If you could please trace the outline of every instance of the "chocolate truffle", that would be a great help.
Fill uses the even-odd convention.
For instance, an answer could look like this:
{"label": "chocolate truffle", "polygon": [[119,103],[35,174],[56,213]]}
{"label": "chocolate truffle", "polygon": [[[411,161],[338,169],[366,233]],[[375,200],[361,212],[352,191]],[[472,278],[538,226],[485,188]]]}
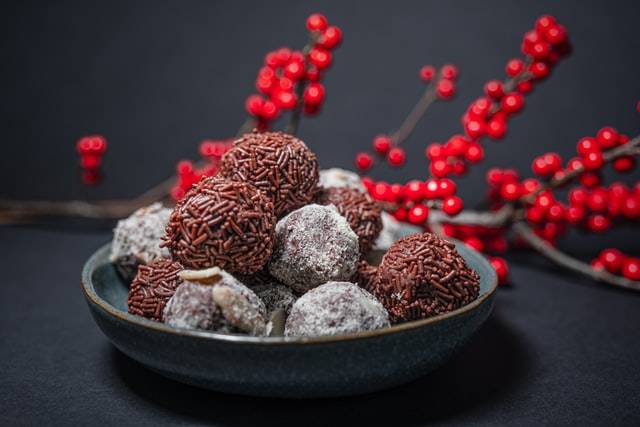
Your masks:
{"label": "chocolate truffle", "polygon": [[239,181],[251,183],[269,197],[274,203],[276,216],[280,217],[296,209],[309,203],[314,199],[319,178],[318,171],[318,164],[315,154],[299,139],[291,135],[281,132],[269,132],[259,133],[255,131],[245,135],[234,143],[233,148],[224,155],[221,161],[220,170],[220,175]]}
{"label": "chocolate truffle", "polygon": [[162,321],[162,315],[166,304],[174,294],[177,287],[183,282],[177,274],[183,269],[179,263],[164,259],[158,259],[147,265],[139,265],[137,273],[130,286],[127,303],[129,313],[145,317],[157,321]]}
{"label": "chocolate truffle", "polygon": [[454,244],[429,233],[421,233],[402,238],[392,245],[384,256],[371,289],[373,294],[388,310],[392,324],[429,317],[448,312],[463,306],[477,298],[479,293],[479,275],[469,267],[456,250]]}
{"label": "chocolate truffle", "polygon": [[354,284],[347,282],[328,282],[308,292],[296,301],[286,322],[285,331],[285,336],[316,336],[345,334],[377,329],[390,326],[388,315],[384,307],[371,294]]}
{"label": "chocolate truffle", "polygon": [[110,261],[114,263],[118,271],[127,282],[131,281],[137,270],[138,264],[147,264],[158,258],[170,258],[168,250],[160,246],[171,211],[169,208],[165,208],[159,203],[155,203],[149,206],[139,209],[126,219],[118,221],[114,234],[111,246]]}
{"label": "chocolate truffle", "polygon": [[361,260],[357,266],[357,270],[353,277],[351,278],[351,282],[355,283],[364,289],[370,292],[374,283],[377,272],[377,267],[369,264],[366,260]]}
{"label": "chocolate truffle", "polygon": [[163,245],[168,247],[173,257],[181,262],[186,268],[199,269],[217,266],[230,272],[248,274],[256,272],[263,268],[272,253],[276,218],[273,211],[273,205],[263,194],[250,184],[226,180],[221,177],[211,177],[204,179],[191,189],[175,207],[169,220]]}
{"label": "chocolate truffle", "polygon": [[382,228],[381,210],[378,204],[366,194],[356,189],[344,187],[340,188],[333,187],[325,189],[321,192],[318,200],[320,204],[327,205],[331,204],[335,206],[340,214],[345,218],[354,232],[358,235],[361,254],[366,254],[372,247]]}
{"label": "chocolate truffle", "polygon": [[200,329],[226,333],[247,333],[253,335],[267,335],[268,327],[264,303],[249,289],[228,273],[216,267],[204,270],[185,270],[180,273],[180,277],[184,280],[166,306],[164,313],[164,322],[171,326],[192,329]]}
{"label": "chocolate truffle", "polygon": [[276,224],[276,242],[273,254],[269,264],[269,272],[286,285],[301,293],[327,282],[347,280],[353,276],[360,256],[357,235],[352,231],[347,222],[338,212],[334,206],[323,206],[311,204],[292,212]]}
{"label": "chocolate truffle", "polygon": [[344,187],[353,188],[365,193],[366,193],[366,189],[362,183],[360,176],[354,172],[338,168],[332,168],[328,169],[324,169],[319,171],[319,187],[324,188],[335,187],[340,188]]}

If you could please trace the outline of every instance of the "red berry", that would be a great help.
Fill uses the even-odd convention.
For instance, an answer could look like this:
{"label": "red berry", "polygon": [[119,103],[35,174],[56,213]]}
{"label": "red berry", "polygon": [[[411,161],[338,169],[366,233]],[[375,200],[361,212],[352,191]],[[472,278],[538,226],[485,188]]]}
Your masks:
{"label": "red berry", "polygon": [[501,257],[490,257],[490,262],[492,266],[496,273],[498,279],[498,283],[502,285],[507,283],[508,279],[508,275],[509,271],[507,262]]}
{"label": "red berry", "polygon": [[376,200],[391,201],[393,198],[391,187],[388,183],[380,181],[375,184],[370,192],[371,196]]}
{"label": "red berry", "polygon": [[536,191],[540,188],[540,183],[537,179],[533,178],[529,178],[527,179],[526,179],[522,182],[523,186],[523,194],[530,194]]}
{"label": "red berry", "polygon": [[379,154],[384,155],[388,153],[391,147],[391,140],[388,136],[384,135],[379,135],[374,138],[373,142],[373,146],[374,150]]}
{"label": "red berry", "polygon": [[432,162],[430,166],[430,172],[433,176],[441,178],[447,176],[450,171],[450,167],[446,160],[439,159]]}
{"label": "red berry", "polygon": [[550,69],[548,65],[544,62],[540,61],[536,61],[530,65],[529,70],[534,76],[537,79],[543,79],[549,75],[550,71]]}
{"label": "red berry", "polygon": [[515,201],[521,196],[522,192],[522,188],[520,184],[515,182],[507,182],[501,187],[500,192],[501,197],[506,201]]}
{"label": "red berry", "polygon": [[583,163],[581,159],[577,157],[575,157],[570,159],[567,163],[567,170],[570,171],[582,169],[584,167]]}
{"label": "red berry", "polygon": [[290,91],[281,90],[277,90],[271,93],[271,98],[275,105],[280,108],[284,110],[288,110],[294,108],[297,103],[297,98],[295,94]]}
{"label": "red berry", "polygon": [[526,81],[522,81],[517,84],[516,89],[519,93],[523,94],[527,94],[531,92],[533,89],[533,84],[531,80],[524,80]]}
{"label": "red berry", "polygon": [[423,198],[425,191],[424,186],[426,185],[422,182],[417,180],[412,180],[403,187],[402,192],[405,198],[411,201],[415,202],[419,201]]}
{"label": "red berry", "polygon": [[545,40],[552,45],[558,45],[565,42],[567,38],[567,34],[565,28],[561,25],[555,25],[546,29],[543,33]]}
{"label": "red berry", "polygon": [[618,143],[618,137],[619,137],[618,133],[614,128],[610,127],[604,127],[599,130],[596,137],[598,144],[601,149],[609,149],[615,147]]}
{"label": "red berry", "polygon": [[504,174],[502,169],[496,168],[491,168],[486,174],[486,179],[489,184],[493,186],[497,186],[501,185],[504,179]]}
{"label": "red berry", "polygon": [[492,118],[488,123],[486,127],[486,131],[490,138],[495,140],[503,138],[505,136],[507,129],[506,123],[504,119],[496,118]]}
{"label": "red berry", "polygon": [[387,161],[390,165],[395,167],[400,166],[405,162],[406,157],[405,153],[403,149],[399,147],[395,147],[388,151]]}
{"label": "red berry", "polygon": [[324,15],[318,13],[314,13],[308,17],[306,22],[306,26],[309,31],[321,31],[327,29],[328,21]]}
{"label": "red berry", "polygon": [[191,161],[187,160],[182,160],[177,163],[176,168],[177,174],[182,177],[186,176],[191,175],[194,171],[193,163]]}
{"label": "red berry", "polygon": [[317,105],[321,104],[324,100],[325,96],[325,90],[324,86],[320,83],[311,83],[307,85],[304,91],[303,97],[305,104],[313,105]]}
{"label": "red berry", "polygon": [[91,151],[91,137],[81,137],[76,144],[76,148],[77,152],[81,155],[85,155],[90,153]]}
{"label": "red berry", "polygon": [[615,274],[619,272],[622,266],[625,257],[622,252],[616,249],[612,248],[607,248],[600,252],[598,259],[600,260],[606,269],[610,272]]}
{"label": "red berry", "polygon": [[577,146],[577,153],[584,156],[591,152],[599,150],[598,145],[595,139],[590,137],[584,137],[578,141]]}
{"label": "red berry", "polygon": [[313,48],[309,53],[308,57],[310,62],[317,67],[318,70],[322,70],[330,66],[332,58],[331,52],[325,49],[321,48]]}
{"label": "red berry", "polygon": [[498,235],[489,239],[486,243],[486,248],[489,252],[496,253],[503,253],[507,250],[508,244],[506,239],[502,235]]}
{"label": "red berry", "polygon": [[316,82],[320,80],[321,76],[319,71],[316,67],[312,66],[307,68],[305,75],[305,79],[311,82]]}
{"label": "red berry", "polygon": [[539,193],[536,198],[534,202],[534,206],[536,206],[542,209],[546,212],[555,202],[553,195],[550,191],[544,191]]}
{"label": "red berry", "polygon": [[461,135],[453,135],[447,142],[445,145],[445,151],[447,155],[457,157],[463,155],[466,151],[470,142]]}
{"label": "red berry", "polygon": [[435,75],[435,71],[436,73],[435,67],[434,67],[430,65],[424,65],[420,70],[419,75],[421,79],[425,82],[430,82],[433,78]]}
{"label": "red berry", "polygon": [[441,70],[441,74],[444,79],[452,80],[452,81],[456,79],[458,75],[458,70],[456,66],[451,64],[446,64],[442,66]]}
{"label": "red berry", "polygon": [[490,111],[493,103],[490,99],[486,97],[482,97],[477,99],[469,106],[468,111],[470,118],[480,119],[484,119]]}
{"label": "red berry", "polygon": [[640,218],[640,201],[637,196],[633,194],[629,194],[624,200],[621,207],[622,213],[627,219],[634,220]]}
{"label": "red berry", "polygon": [[429,213],[428,207],[422,204],[416,204],[409,210],[408,217],[409,221],[413,224],[423,224],[427,220]]}
{"label": "red berry", "polygon": [[358,169],[362,171],[368,170],[373,164],[373,158],[367,153],[361,152],[356,155],[355,164]]}
{"label": "red berry", "polygon": [[336,26],[328,26],[322,34],[318,40],[317,45],[326,49],[331,49],[337,47],[340,43],[342,39],[342,32],[340,28]]}
{"label": "red berry", "polygon": [[277,59],[280,64],[284,64],[290,60],[292,52],[290,48],[284,47],[279,49],[275,52],[276,54]]}
{"label": "red berry", "polygon": [[585,172],[580,175],[580,182],[583,186],[588,188],[592,188],[600,184],[601,180],[601,177],[598,173],[594,172]]}
{"label": "red berry", "polygon": [[455,86],[452,80],[446,79],[444,78],[440,80],[439,79],[436,90],[439,97],[444,100],[449,99],[454,96],[455,92]]}
{"label": "red berry", "polygon": [[430,200],[440,198],[440,188],[439,181],[435,179],[430,179],[426,181],[424,188],[424,194],[425,198]]}
{"label": "red berry", "polygon": [[454,175],[461,176],[465,174],[467,170],[467,167],[464,161],[460,160],[457,160],[452,164],[451,169]]}
{"label": "red berry", "polygon": [[461,212],[464,206],[462,199],[457,196],[449,196],[443,200],[442,209],[446,214],[452,216],[456,215]]}
{"label": "red berry", "polygon": [[635,281],[640,281],[640,259],[636,258],[629,257],[624,260],[622,265],[622,269],[621,271],[623,276],[628,279]]}
{"label": "red berry", "polygon": [[551,52],[551,48],[549,44],[543,41],[532,44],[526,53],[531,55],[534,58],[538,60],[542,60],[546,58],[549,54]]}
{"label": "red berry", "polygon": [[610,226],[610,222],[609,218],[601,214],[591,215],[587,220],[587,228],[591,231],[597,233],[606,231]]}
{"label": "red berry", "polygon": [[426,157],[431,160],[439,159],[445,156],[445,152],[444,148],[441,144],[435,143],[433,143],[429,145],[425,151]]}
{"label": "red berry", "polygon": [[521,59],[514,59],[516,58],[509,60],[505,68],[505,71],[508,76],[512,77],[516,76],[521,73],[524,69],[525,64],[524,63]]}
{"label": "red berry", "polygon": [[447,178],[439,179],[438,185],[439,189],[438,188],[439,197],[444,198],[449,196],[453,196],[456,192],[457,188],[456,184],[452,180]]}
{"label": "red berry", "polygon": [[515,113],[519,111],[523,108],[524,104],[524,99],[522,95],[516,92],[512,92],[507,94],[502,98],[501,103],[501,109],[507,113]]}
{"label": "red berry", "polygon": [[584,189],[579,187],[569,191],[568,198],[571,205],[579,206],[583,206],[586,202],[588,198],[588,192]]}
{"label": "red berry", "polygon": [[245,102],[245,108],[248,113],[253,116],[257,116],[260,115],[264,101],[264,99],[259,95],[250,95]]}
{"label": "red berry", "polygon": [[268,121],[275,119],[279,115],[280,111],[278,107],[271,101],[267,100],[263,104],[261,109],[260,116],[264,119]]}
{"label": "red berry", "polygon": [[96,154],[83,154],[80,160],[80,164],[83,169],[91,170],[98,169],[101,163],[101,159],[100,155]]}
{"label": "red berry", "polygon": [[481,136],[485,133],[486,129],[484,122],[477,120],[470,120],[464,125],[465,132],[470,138],[475,139]]}
{"label": "red berry", "polygon": [[303,110],[306,116],[313,116],[318,114],[320,112],[321,108],[321,104],[316,105],[308,104],[305,103],[303,106]]}
{"label": "red berry", "polygon": [[482,241],[478,237],[474,236],[471,236],[464,239],[464,243],[469,247],[479,252],[482,252],[484,248],[484,245]]}
{"label": "red berry", "polygon": [[604,162],[602,153],[599,151],[592,151],[588,153],[583,157],[583,164],[586,170],[591,171],[600,169],[603,165]]}
{"label": "red berry", "polygon": [[613,161],[613,167],[617,172],[622,173],[626,173],[631,171],[634,169],[636,162],[634,157],[630,155],[626,155],[620,157]]}
{"label": "red berry", "polygon": [[534,174],[545,177],[552,175],[553,171],[551,169],[550,165],[548,164],[543,156],[539,156],[534,159],[532,163],[532,170]]}
{"label": "red berry", "polygon": [[566,210],[565,218],[568,222],[572,224],[576,224],[580,222],[584,219],[585,215],[585,210],[580,206],[576,205],[572,205]]}
{"label": "red berry", "polygon": [[407,219],[408,215],[408,211],[404,208],[401,207],[397,209],[393,214],[396,220],[403,222]]}
{"label": "red berry", "polygon": [[535,23],[535,27],[536,31],[540,34],[542,34],[550,28],[556,25],[556,18],[551,15],[542,15],[537,19]]}
{"label": "red berry", "polygon": [[594,212],[603,212],[607,210],[608,198],[608,191],[601,187],[593,189],[587,197],[586,204],[589,209]]}
{"label": "red berry", "polygon": [[500,99],[504,94],[502,82],[495,80],[491,80],[485,84],[484,89],[486,95],[494,99]]}
{"label": "red berry", "polygon": [[593,269],[598,271],[602,271],[605,270],[605,267],[603,263],[598,259],[593,259],[590,264]]}
{"label": "red berry", "polygon": [[548,221],[555,222],[559,222],[565,219],[566,210],[564,206],[557,202],[552,204],[546,213],[546,217]]}
{"label": "red berry", "polygon": [[285,67],[283,71],[284,76],[294,81],[298,81],[305,74],[304,63],[299,62],[295,61],[290,61]]}
{"label": "red berry", "polygon": [[481,145],[476,142],[471,142],[468,146],[464,156],[467,161],[473,164],[480,162],[484,156],[484,151]]}

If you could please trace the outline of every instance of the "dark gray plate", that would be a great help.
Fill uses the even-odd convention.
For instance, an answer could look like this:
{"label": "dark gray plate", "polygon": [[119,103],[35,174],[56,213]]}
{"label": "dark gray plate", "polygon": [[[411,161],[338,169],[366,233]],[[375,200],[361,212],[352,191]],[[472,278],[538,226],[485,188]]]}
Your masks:
{"label": "dark gray plate", "polygon": [[302,398],[307,397],[324,397],[357,394],[375,391],[409,382],[438,367],[463,345],[488,317],[492,309],[497,282],[494,271],[484,257],[459,243],[457,249],[471,267],[479,273],[481,280],[479,299],[464,307],[440,316],[373,331],[334,337],[300,338],[268,337],[250,337],[179,329],[128,314],[126,304],[128,289],[108,259],[109,245],[102,246],[87,262],[82,273],[83,290],[93,317],[103,332],[120,351],[162,375],[189,384],[222,392],[246,395]]}

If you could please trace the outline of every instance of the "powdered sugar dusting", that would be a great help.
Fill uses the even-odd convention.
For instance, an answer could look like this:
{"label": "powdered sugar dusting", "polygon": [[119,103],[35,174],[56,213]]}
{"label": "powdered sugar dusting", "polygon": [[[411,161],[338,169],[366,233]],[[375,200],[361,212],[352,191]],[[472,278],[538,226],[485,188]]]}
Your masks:
{"label": "powdered sugar dusting", "polygon": [[359,256],[358,237],[333,205],[325,206],[311,204],[292,212],[276,224],[276,245],[268,268],[271,274],[285,284],[300,292],[304,292],[328,281],[348,280],[355,272]]}
{"label": "powdered sugar dusting", "polygon": [[172,209],[162,207],[162,203],[155,203],[149,206],[139,209],[127,218],[119,221],[115,229],[111,248],[110,261],[116,263],[123,275],[130,276],[134,275],[137,264],[147,264],[157,258],[170,258],[169,250],[160,247],[161,240],[164,235],[166,226]]}
{"label": "powdered sugar dusting", "polygon": [[337,335],[377,329],[390,326],[388,314],[384,307],[368,292],[352,283],[346,282],[329,282],[308,292],[296,301],[287,320],[285,330],[285,336],[310,336]]}
{"label": "powdered sugar dusting", "polygon": [[339,188],[343,187],[354,188],[366,193],[366,189],[362,183],[359,175],[351,171],[339,168],[322,169],[319,173],[319,186],[325,188],[335,187]]}

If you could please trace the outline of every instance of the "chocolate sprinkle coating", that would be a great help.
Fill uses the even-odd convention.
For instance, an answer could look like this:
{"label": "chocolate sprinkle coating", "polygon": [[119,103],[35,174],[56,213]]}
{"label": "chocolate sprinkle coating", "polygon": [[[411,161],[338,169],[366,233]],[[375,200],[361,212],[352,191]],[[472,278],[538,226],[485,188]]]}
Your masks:
{"label": "chocolate sprinkle coating", "polygon": [[292,212],[277,223],[276,230],[276,244],[269,265],[269,272],[286,285],[301,293],[327,282],[347,280],[356,272],[356,266],[360,256],[357,236],[351,229],[345,218],[340,215],[335,207],[311,204]]}
{"label": "chocolate sprinkle coating", "polygon": [[318,200],[320,204],[326,205],[333,204],[341,215],[345,218],[354,232],[358,235],[359,241],[360,251],[362,255],[366,254],[372,247],[382,228],[381,209],[379,205],[367,194],[353,188],[342,187],[340,188],[335,187],[325,189],[321,192]]}
{"label": "chocolate sprinkle coating", "polygon": [[182,271],[182,267],[179,263],[164,259],[158,259],[147,265],[139,265],[137,273],[130,286],[127,303],[129,313],[141,316],[156,321],[162,321],[163,313],[165,306],[169,300],[174,294],[179,285],[183,283],[177,274]]}
{"label": "chocolate sprinkle coating", "polygon": [[372,288],[374,283],[377,272],[378,267],[371,265],[365,260],[361,260],[357,266],[357,270],[353,277],[351,278],[351,282],[355,283],[367,291],[372,292]]}
{"label": "chocolate sprinkle coating", "polygon": [[328,282],[308,292],[296,301],[286,322],[285,331],[285,336],[312,336],[339,335],[377,329],[390,326],[388,315],[384,307],[371,294],[354,284],[346,282]]}
{"label": "chocolate sprinkle coating", "polygon": [[181,201],[175,206],[168,223],[163,245],[168,247],[173,257],[189,268],[200,269],[216,266],[233,273],[251,274],[262,269],[271,255],[273,248],[276,219],[273,210],[273,204],[251,184],[227,180],[217,176],[204,179],[191,189]]}
{"label": "chocolate sprinkle coating", "polygon": [[311,202],[315,197],[319,176],[319,168],[316,156],[301,140],[291,135],[281,132],[268,132],[260,133],[254,130],[253,132],[243,135],[223,157],[221,161],[220,170],[221,175],[238,181],[251,183],[265,194],[273,201],[276,215],[278,218]]}
{"label": "chocolate sprinkle coating", "polygon": [[468,267],[465,261],[457,252],[453,243],[442,239],[431,233],[421,233],[402,238],[392,245],[384,256],[371,289],[373,294],[388,310],[392,324],[430,317],[457,309],[475,300],[479,294],[479,275]]}

